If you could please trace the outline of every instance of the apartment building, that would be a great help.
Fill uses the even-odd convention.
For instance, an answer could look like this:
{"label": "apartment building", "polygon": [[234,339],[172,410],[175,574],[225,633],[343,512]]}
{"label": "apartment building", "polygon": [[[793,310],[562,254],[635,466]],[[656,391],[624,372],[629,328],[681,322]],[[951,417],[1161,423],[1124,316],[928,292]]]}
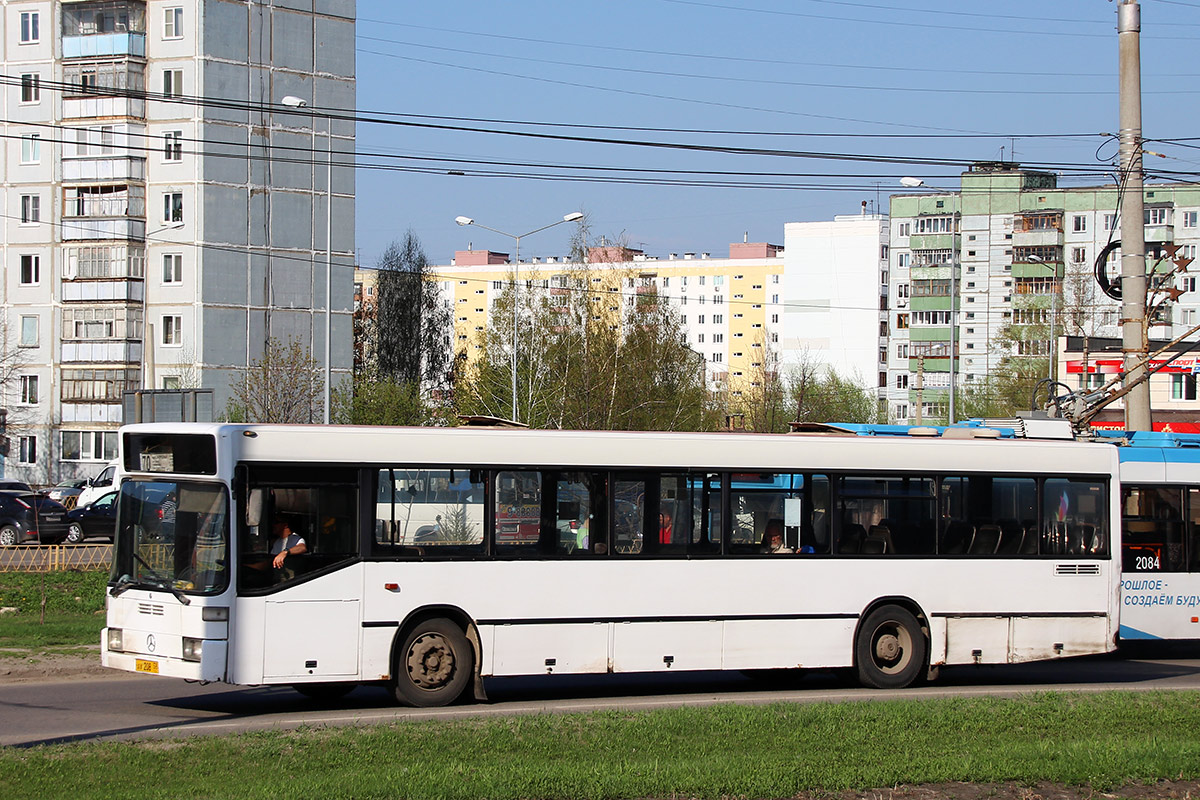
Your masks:
{"label": "apartment building", "polygon": [[[591,288],[613,298],[613,304],[633,306],[638,297],[653,292],[676,308],[687,331],[688,345],[704,360],[710,388],[728,389],[735,397],[772,367],[768,357],[779,350],[784,304],[784,247],[767,243],[742,242],[730,244],[729,257],[714,257],[709,253],[673,253],[661,258],[636,249],[609,247],[590,248],[587,265],[562,257],[538,257],[513,265],[507,253],[485,250],[457,251],[451,263],[430,268],[438,278],[443,300],[453,311],[451,346],[456,353],[465,353],[468,361],[477,356],[493,305],[515,273],[525,289],[541,289],[551,294],[569,291],[575,279],[586,268],[594,284]],[[374,270],[356,271],[356,295],[362,303],[370,303],[374,292]]]}
{"label": "apartment building", "polygon": [[[1057,176],[1008,163],[980,162],[962,175],[960,189],[894,195],[890,204],[891,340],[888,353],[889,415],[893,421],[909,421],[915,416],[917,374],[921,374],[923,414],[926,418],[946,415],[952,375],[956,392],[982,381],[1005,356],[1050,359],[1061,336],[1118,337],[1118,304],[1100,291],[1093,273],[1095,259],[1119,234],[1117,186],[1059,187]],[[1147,253],[1161,254],[1165,245],[1180,245],[1179,255],[1194,257],[1200,238],[1200,188],[1187,185],[1148,185],[1144,191]],[[1150,336],[1166,340],[1194,326],[1200,302],[1193,270],[1181,276],[1166,276],[1167,266],[1158,265],[1150,298],[1153,308]],[[1119,248],[1108,255],[1106,275],[1119,275]],[[1173,286],[1183,291],[1175,300],[1166,293]],[[1065,382],[1085,378],[1058,375]]]}
{"label": "apartment building", "polygon": [[[355,108],[354,0],[330,0],[317,4],[277,0],[0,0],[4,67],[9,80],[4,93],[4,272],[5,350],[14,369],[4,386],[11,450],[4,464],[6,475],[40,483],[86,474],[115,454],[123,391],[144,388],[210,388],[220,410],[239,371],[263,354],[267,338],[298,339],[322,360],[326,337],[326,309],[330,309],[332,364],[335,376],[347,376],[351,362],[351,305],[354,241],[354,175],[351,166],[333,166],[332,187],[326,183],[327,162],[350,164],[354,148],[354,126],[305,109]],[[326,297],[327,262],[332,293]]]}
{"label": "apartment building", "polygon": [[864,202],[862,214],[837,216],[833,221],[787,223],[785,227],[784,311],[781,332],[780,360],[783,370],[805,363],[824,365],[866,387],[876,387],[879,399],[888,399],[889,297],[889,229],[887,216],[867,213]]}

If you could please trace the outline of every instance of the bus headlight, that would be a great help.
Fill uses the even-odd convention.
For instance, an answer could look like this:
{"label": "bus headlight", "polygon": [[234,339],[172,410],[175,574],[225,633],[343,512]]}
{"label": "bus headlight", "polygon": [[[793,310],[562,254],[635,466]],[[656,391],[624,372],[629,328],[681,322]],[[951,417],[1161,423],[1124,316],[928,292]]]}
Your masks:
{"label": "bus headlight", "polygon": [[123,630],[118,628],[109,628],[107,634],[107,649],[111,652],[123,652]]}
{"label": "bus headlight", "polygon": [[194,638],[184,637],[183,639],[182,656],[183,660],[197,662],[201,661],[203,640]]}

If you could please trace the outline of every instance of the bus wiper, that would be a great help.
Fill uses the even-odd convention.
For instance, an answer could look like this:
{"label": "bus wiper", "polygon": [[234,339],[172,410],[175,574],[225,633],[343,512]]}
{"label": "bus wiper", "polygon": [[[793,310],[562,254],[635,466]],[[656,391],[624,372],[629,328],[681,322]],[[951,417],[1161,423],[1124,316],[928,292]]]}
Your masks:
{"label": "bus wiper", "polygon": [[116,597],[138,584],[130,576],[126,574],[119,580],[117,584],[110,589],[110,596]]}
{"label": "bus wiper", "polygon": [[132,554],[135,560],[145,567],[153,578],[158,581],[161,587],[169,591],[184,605],[190,605],[190,598],[179,589],[175,587],[165,578],[159,573],[135,550]]}

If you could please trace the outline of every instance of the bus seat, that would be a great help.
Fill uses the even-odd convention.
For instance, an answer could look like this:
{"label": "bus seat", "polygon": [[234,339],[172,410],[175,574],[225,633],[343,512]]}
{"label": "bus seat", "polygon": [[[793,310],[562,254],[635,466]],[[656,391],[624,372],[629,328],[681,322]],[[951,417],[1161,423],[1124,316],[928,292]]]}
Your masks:
{"label": "bus seat", "polygon": [[861,524],[853,523],[845,526],[839,535],[838,542],[838,552],[844,554],[856,554],[860,552],[861,546],[866,534],[865,528]]}
{"label": "bus seat", "polygon": [[883,538],[872,535],[868,535],[862,542],[859,553],[864,554],[886,554],[890,552],[888,548],[887,541]]}
{"label": "bus seat", "polygon": [[974,535],[974,527],[968,523],[956,520],[949,523],[943,537],[941,552],[948,554],[964,554]]}
{"label": "bus seat", "polygon": [[868,538],[878,539],[884,542],[885,548],[882,552],[891,554],[896,552],[894,541],[889,526],[882,524],[877,524],[870,527],[867,534]]}
{"label": "bus seat", "polygon": [[1001,537],[1001,528],[995,524],[983,524],[977,528],[967,552],[976,555],[992,555],[996,553]]}
{"label": "bus seat", "polygon": [[997,554],[1008,555],[1015,555],[1021,552],[1025,535],[1025,529],[1014,520],[1002,520],[1000,524],[1001,534],[1000,542],[996,550]]}
{"label": "bus seat", "polygon": [[1019,551],[1020,555],[1032,555],[1037,553],[1038,538],[1036,532],[1036,525],[1023,525],[1023,534]]}

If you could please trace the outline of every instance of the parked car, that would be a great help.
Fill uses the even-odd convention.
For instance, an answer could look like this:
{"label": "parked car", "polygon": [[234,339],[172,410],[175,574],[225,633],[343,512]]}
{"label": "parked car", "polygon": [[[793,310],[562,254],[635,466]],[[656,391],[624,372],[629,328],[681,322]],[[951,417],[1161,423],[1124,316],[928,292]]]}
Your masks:
{"label": "parked car", "polygon": [[114,460],[108,463],[99,473],[89,480],[76,501],[76,507],[83,507],[115,488],[114,483],[118,462]]}
{"label": "parked car", "polygon": [[93,537],[103,537],[112,542],[116,526],[116,515],[118,491],[111,491],[85,506],[79,506],[67,512],[67,526],[66,543],[76,544]]}
{"label": "parked car", "polygon": [[5,490],[27,492],[32,492],[33,490],[31,486],[24,482],[13,480],[0,480],[0,490]]}
{"label": "parked car", "polygon": [[0,548],[27,542],[46,544],[57,544],[65,540],[67,535],[67,509],[59,503],[47,497],[28,491],[0,490]]}
{"label": "parked car", "polygon": [[41,494],[62,504],[68,508],[72,508],[88,482],[87,479],[67,479],[48,489],[42,490]]}

